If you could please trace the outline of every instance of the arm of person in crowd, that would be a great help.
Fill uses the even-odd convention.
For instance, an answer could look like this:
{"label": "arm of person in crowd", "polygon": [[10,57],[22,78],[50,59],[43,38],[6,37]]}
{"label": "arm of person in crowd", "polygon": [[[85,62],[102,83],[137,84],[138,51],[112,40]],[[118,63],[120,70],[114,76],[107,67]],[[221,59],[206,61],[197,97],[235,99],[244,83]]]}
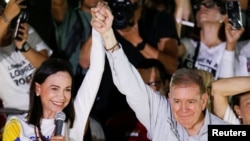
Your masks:
{"label": "arm of person in crowd", "polygon": [[0,10],[0,47],[2,44],[2,40],[8,31],[9,25],[10,27],[10,22],[18,15],[21,9],[22,8],[26,8],[26,6],[18,5],[24,0],[10,0],[2,13],[1,12]]}
{"label": "arm of person in crowd", "polygon": [[23,48],[25,44],[30,48],[26,51],[20,51],[24,56],[26,59],[30,61],[32,65],[36,68],[44,61],[49,57],[48,52],[44,49],[40,51],[36,51],[31,45],[28,41],[28,37],[30,36],[28,32],[29,32],[29,25],[27,23],[23,23],[22,25],[21,23],[21,28],[19,28],[19,31],[23,33],[18,35],[21,40],[14,40],[16,46],[19,50]]}
{"label": "arm of person in crowd", "polygon": [[226,42],[226,49],[224,53],[222,58],[221,67],[219,75],[219,78],[225,78],[234,76],[234,68],[235,52],[235,48],[238,41],[244,31],[244,29],[243,27],[239,29],[233,29],[232,26],[228,20],[228,18],[226,17],[224,22],[225,24]]}
{"label": "arm of person in crowd", "polygon": [[90,66],[77,93],[74,103],[75,108],[76,114],[76,118],[73,127],[70,132],[70,138],[75,139],[73,140],[77,141],[83,140],[83,137],[85,130],[88,118],[96,96],[99,89],[100,84],[102,77],[104,69],[105,61],[105,52],[103,46],[102,39],[99,33],[97,32],[93,29],[92,32],[92,40],[93,42],[91,47],[90,60]]}
{"label": "arm of person in crowd", "polygon": [[213,82],[212,83],[211,95],[213,96],[213,109],[215,114],[219,117],[223,119],[225,114],[225,112],[230,103],[229,102],[229,96],[231,96],[239,94],[245,92],[250,91],[250,77],[246,76],[237,76],[239,77],[222,78],[224,79],[217,80]]}
{"label": "arm of person in crowd", "polygon": [[92,37],[90,34],[90,37],[86,40],[87,41],[83,43],[81,49],[79,61],[80,66],[85,69],[89,68],[90,62],[90,54],[92,41]]}
{"label": "arm of person in crowd", "polygon": [[189,21],[190,18],[192,13],[192,9],[190,0],[175,0],[175,3],[176,7],[175,5],[174,18],[175,16],[177,31],[180,38],[181,36],[182,20],[187,21]]}
{"label": "arm of person in crowd", "polygon": [[[176,69],[177,69],[178,65],[178,43],[177,39],[164,37],[165,38],[161,38],[158,44],[158,50],[156,51],[159,51],[158,60],[162,61],[161,62],[164,66],[168,74],[173,74]],[[151,51],[146,52],[149,54],[150,52]],[[150,56],[147,58],[151,58]]]}
{"label": "arm of person in crowd", "polygon": [[51,10],[53,19],[58,23],[61,23],[64,19],[66,13],[68,9],[68,4],[67,0],[51,0]]}
{"label": "arm of person in crowd", "polygon": [[187,51],[185,46],[182,42],[178,47],[178,58],[180,59],[184,57]]}
{"label": "arm of person in crowd", "polygon": [[[27,43],[29,36],[29,26],[26,22],[25,24],[21,24],[21,28],[19,28],[19,31],[23,33],[18,36],[22,39],[20,40],[14,40],[15,46],[16,44],[17,49],[22,49],[26,42],[27,44],[27,49],[24,53],[23,51],[22,53],[27,60],[29,60],[34,67],[38,67],[44,60],[48,58],[48,52],[45,50],[37,51],[32,48],[29,43]],[[1,18],[2,23],[1,30],[3,30],[3,33],[0,34],[0,40],[5,39],[3,40],[8,40],[5,38],[6,34],[10,34],[7,32],[10,32],[9,28],[11,20],[15,18],[20,12],[21,8],[22,9],[27,7],[19,4],[24,1],[22,0],[10,0],[7,5],[3,13],[4,17],[5,18]],[[12,39],[11,37],[8,38]]]}
{"label": "arm of person in crowd", "polygon": [[[156,114],[150,112],[156,112],[159,110],[150,110],[157,107],[160,108],[157,104],[159,103],[160,97],[160,94],[155,92],[148,86],[144,82],[136,68],[128,61],[128,59],[123,50],[117,41],[114,34],[112,27],[113,16],[110,10],[104,6],[101,11],[98,7],[92,10],[92,25],[102,36],[104,41],[106,52],[107,57],[111,68],[113,81],[116,86],[122,94],[126,95],[126,98],[130,106],[135,112],[138,119],[142,122],[145,127],[149,130],[151,129],[151,118],[154,118]],[[154,99],[155,104],[151,104]],[[163,100],[163,98],[164,96],[161,97]]]}
{"label": "arm of person in crowd", "polygon": [[[177,55],[178,53],[178,43],[176,39],[172,38],[163,38],[159,41],[157,49],[147,43],[145,43],[145,46],[139,49],[142,54],[145,58],[153,58],[161,61],[161,62],[164,66],[168,74],[173,74],[173,72],[177,69],[178,65]],[[130,30],[126,31],[126,33],[122,32],[118,30],[119,33],[135,47],[138,47],[139,44],[143,42],[143,40],[141,36],[139,34],[138,25],[137,23],[133,25]]]}

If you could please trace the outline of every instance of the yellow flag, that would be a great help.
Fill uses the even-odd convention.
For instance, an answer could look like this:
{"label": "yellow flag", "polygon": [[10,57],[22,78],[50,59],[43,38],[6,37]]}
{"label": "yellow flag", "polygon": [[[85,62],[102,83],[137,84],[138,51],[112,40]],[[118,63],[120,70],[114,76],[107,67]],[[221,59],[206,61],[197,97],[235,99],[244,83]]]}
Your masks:
{"label": "yellow flag", "polygon": [[4,128],[3,137],[3,141],[19,141],[20,134],[21,128],[20,122],[16,119],[11,119],[11,120],[7,122]]}

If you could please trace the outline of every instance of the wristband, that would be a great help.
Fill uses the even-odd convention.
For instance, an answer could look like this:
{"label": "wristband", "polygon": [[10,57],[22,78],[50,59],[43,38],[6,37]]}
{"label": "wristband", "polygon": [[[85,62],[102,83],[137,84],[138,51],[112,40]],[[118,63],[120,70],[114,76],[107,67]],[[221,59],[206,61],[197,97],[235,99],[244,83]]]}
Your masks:
{"label": "wristband", "polygon": [[22,46],[21,50],[20,48],[19,50],[18,48],[16,49],[22,52],[28,52],[29,51],[31,47],[30,46],[26,41]]}
{"label": "wristband", "polygon": [[113,53],[116,47],[119,47],[120,49],[120,44],[117,42],[115,45],[108,49],[105,48],[106,51],[111,51]]}
{"label": "wristband", "polygon": [[136,47],[139,51],[140,51],[144,49],[146,45],[146,42],[145,41],[141,41],[143,42],[138,43]]}

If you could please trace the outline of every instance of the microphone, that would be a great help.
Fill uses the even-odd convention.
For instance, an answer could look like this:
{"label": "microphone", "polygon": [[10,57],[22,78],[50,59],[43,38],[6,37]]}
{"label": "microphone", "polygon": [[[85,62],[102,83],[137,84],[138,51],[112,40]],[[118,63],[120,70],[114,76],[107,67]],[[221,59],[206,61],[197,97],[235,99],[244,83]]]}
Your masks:
{"label": "microphone", "polygon": [[62,135],[62,130],[64,121],[66,117],[66,116],[64,112],[58,112],[55,116],[55,136],[58,136]]}

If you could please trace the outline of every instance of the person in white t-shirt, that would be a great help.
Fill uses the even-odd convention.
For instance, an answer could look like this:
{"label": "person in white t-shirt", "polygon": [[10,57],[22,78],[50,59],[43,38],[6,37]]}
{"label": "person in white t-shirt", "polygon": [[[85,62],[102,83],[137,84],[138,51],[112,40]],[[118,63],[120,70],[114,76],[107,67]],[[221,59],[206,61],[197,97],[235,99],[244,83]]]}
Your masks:
{"label": "person in white t-shirt", "polygon": [[[204,70],[208,71],[212,73],[215,79],[229,77],[234,76],[234,72],[235,48],[237,42],[244,30],[244,28],[237,29],[233,29],[231,24],[227,21],[229,20],[226,16],[225,1],[220,0],[214,1],[216,0],[202,0],[199,6],[199,9],[196,14],[196,22],[197,20],[196,26],[198,27],[199,31],[197,39],[185,37],[184,36],[181,40],[182,45],[179,48],[180,67],[195,68]],[[224,35],[224,40],[221,35],[221,30]],[[225,29],[221,28],[225,25]]]}
{"label": "person in white t-shirt", "polygon": [[22,24],[20,29],[18,30],[23,33],[18,35],[21,40],[13,39],[13,28],[11,27],[11,23],[15,17],[19,14],[21,10],[27,7],[19,4],[24,0],[10,0],[6,6],[6,8],[2,7],[3,11],[0,11],[0,27],[1,31],[0,38],[0,80],[0,99],[2,100],[4,108],[13,108],[21,110],[28,110],[29,102],[29,95],[28,95],[30,83],[34,70],[44,61],[49,58],[52,53],[52,51],[40,37],[34,28],[33,28],[26,23]]}
{"label": "person in white t-shirt", "polygon": [[250,40],[242,40],[244,41],[240,41],[237,43],[236,52],[235,50],[236,55],[235,64],[235,75],[238,76],[250,76]]}

